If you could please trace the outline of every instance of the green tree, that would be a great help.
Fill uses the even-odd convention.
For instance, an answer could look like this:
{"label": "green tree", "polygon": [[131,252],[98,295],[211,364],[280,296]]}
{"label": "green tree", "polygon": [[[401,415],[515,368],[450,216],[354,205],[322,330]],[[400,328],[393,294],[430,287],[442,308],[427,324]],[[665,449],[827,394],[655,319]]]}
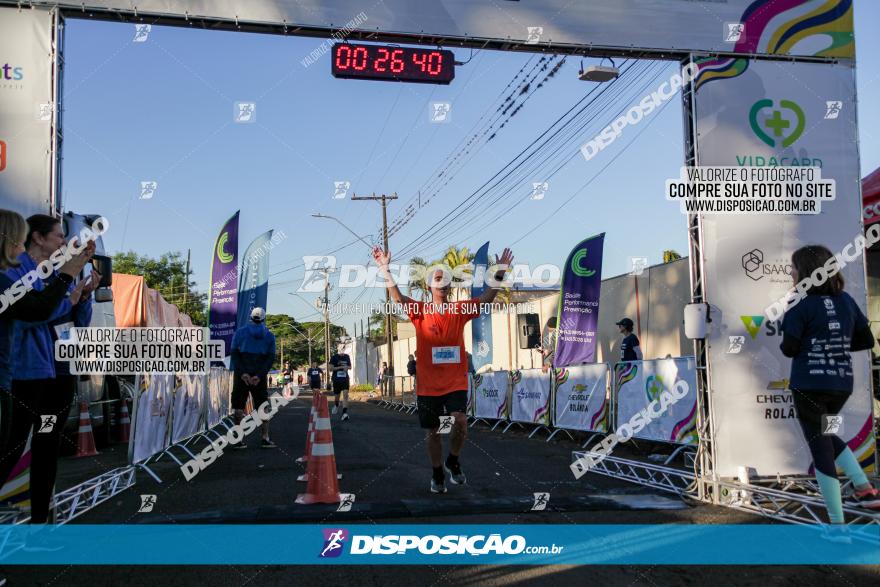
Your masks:
{"label": "green tree", "polygon": [[663,262],[668,263],[682,258],[680,254],[674,250],[663,250]]}
{"label": "green tree", "polygon": [[195,288],[196,284],[186,276],[186,264],[180,252],[168,252],[156,259],[130,251],[123,253],[116,253],[113,257],[113,272],[143,276],[147,286],[157,290],[165,300],[177,306],[180,311],[190,316],[194,325],[207,326],[206,306],[207,302],[207,294],[198,292]]}
{"label": "green tree", "polygon": [[[298,322],[293,317],[282,314],[266,314],[266,327],[276,336],[276,356],[273,368],[282,368],[281,357],[283,348],[284,362],[295,369],[308,365],[309,349],[309,339],[312,339],[312,360],[323,364],[326,360],[325,353],[324,322]],[[340,339],[348,336],[346,328],[330,323],[331,336],[330,353],[333,354]]]}
{"label": "green tree", "polygon": [[425,279],[424,272],[429,263],[422,257],[413,257],[409,263],[412,271],[409,277],[409,282],[407,285],[409,291],[410,297],[421,300],[425,300],[428,294],[427,284]]}

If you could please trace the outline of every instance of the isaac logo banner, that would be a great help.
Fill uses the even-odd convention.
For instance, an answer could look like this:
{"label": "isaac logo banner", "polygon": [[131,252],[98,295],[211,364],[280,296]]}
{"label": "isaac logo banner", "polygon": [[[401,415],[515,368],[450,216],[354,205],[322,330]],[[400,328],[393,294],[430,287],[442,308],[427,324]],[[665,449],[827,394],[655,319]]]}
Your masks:
{"label": "isaac logo banner", "polygon": [[562,367],[573,364],[594,361],[595,353],[601,283],[601,268],[605,233],[583,240],[571,251],[565,264],[558,308],[558,335],[554,367]]}

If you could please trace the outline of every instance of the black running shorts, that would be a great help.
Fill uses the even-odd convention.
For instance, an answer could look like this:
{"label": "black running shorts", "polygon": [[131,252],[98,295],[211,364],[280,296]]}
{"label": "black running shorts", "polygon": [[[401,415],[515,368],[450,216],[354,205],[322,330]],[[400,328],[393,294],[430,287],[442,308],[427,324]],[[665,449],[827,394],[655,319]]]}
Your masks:
{"label": "black running shorts", "polygon": [[455,412],[465,413],[467,408],[467,390],[451,391],[446,394],[438,396],[417,396],[417,408],[419,420],[421,428],[432,429],[439,427],[440,423],[440,416],[451,415]]}

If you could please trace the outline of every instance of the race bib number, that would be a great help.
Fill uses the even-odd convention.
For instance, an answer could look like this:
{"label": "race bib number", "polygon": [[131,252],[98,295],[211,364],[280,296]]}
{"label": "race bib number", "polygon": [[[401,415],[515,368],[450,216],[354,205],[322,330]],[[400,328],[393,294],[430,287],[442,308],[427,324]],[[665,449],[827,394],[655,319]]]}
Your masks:
{"label": "race bib number", "polygon": [[446,346],[442,347],[432,347],[432,364],[452,364],[460,362],[460,348],[457,346]]}
{"label": "race bib number", "polygon": [[66,322],[54,326],[55,331],[58,339],[61,340],[69,340],[70,336],[70,331],[74,326],[74,322]]}
{"label": "race bib number", "polygon": [[347,377],[347,373],[344,371],[337,371],[336,375],[337,377],[338,378],[343,379]]}

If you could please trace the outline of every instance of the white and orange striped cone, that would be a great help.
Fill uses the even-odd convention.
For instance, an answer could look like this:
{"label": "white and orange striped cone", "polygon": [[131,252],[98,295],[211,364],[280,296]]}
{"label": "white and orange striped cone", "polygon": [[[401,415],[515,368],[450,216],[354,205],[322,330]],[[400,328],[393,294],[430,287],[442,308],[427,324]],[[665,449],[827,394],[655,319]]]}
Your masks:
{"label": "white and orange striped cone", "polygon": [[332,435],[327,399],[322,395],[319,402],[318,416],[315,422],[315,438],[312,444],[307,472],[307,484],[306,493],[298,495],[295,501],[299,504],[330,503],[340,503],[340,498]]}
{"label": "white and orange striped cone", "polygon": [[311,446],[314,439],[314,423],[317,413],[318,394],[313,394],[313,401],[309,416],[309,423],[307,431],[306,440],[305,452],[303,456],[296,459],[296,462],[303,463],[307,463],[309,459],[309,455],[311,450]]}
{"label": "white and orange striped cone", "polygon": [[83,457],[98,455],[96,448],[90,420],[90,416],[87,402],[80,402],[80,409],[79,424],[77,440],[77,452],[75,457]]}
{"label": "white and orange striped cone", "polygon": [[[308,455],[311,454],[311,448],[315,442],[316,434],[319,424],[323,429],[330,430],[331,422],[328,415],[326,419],[322,420],[317,415],[317,409],[313,408],[314,417],[310,421],[309,431],[306,442],[306,455],[303,462],[308,462]],[[322,400],[326,409],[328,406],[326,396],[316,394],[315,404]],[[307,472],[297,477],[298,482],[308,482],[308,468]],[[342,475],[337,473],[337,479],[342,479]]]}
{"label": "white and orange striped cone", "polygon": [[118,442],[126,443],[129,442],[131,421],[126,399],[122,399],[121,402],[120,415],[118,419],[117,438]]}

